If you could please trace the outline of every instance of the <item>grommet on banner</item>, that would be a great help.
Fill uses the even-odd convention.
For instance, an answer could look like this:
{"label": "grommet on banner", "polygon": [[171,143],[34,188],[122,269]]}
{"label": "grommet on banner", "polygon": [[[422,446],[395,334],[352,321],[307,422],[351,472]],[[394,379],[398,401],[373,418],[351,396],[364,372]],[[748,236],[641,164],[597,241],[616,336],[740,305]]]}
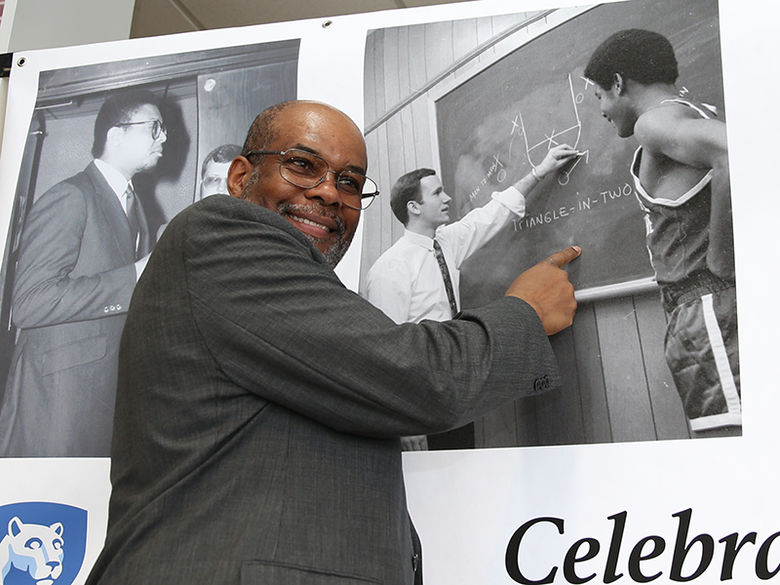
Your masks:
{"label": "grommet on banner", "polygon": [[4,54],[0,54],[0,78],[9,77],[12,65],[13,57],[13,53],[6,53]]}
{"label": "grommet on banner", "polygon": [[333,23],[333,21],[331,20],[327,20],[322,23],[322,27],[326,29],[330,27]]}

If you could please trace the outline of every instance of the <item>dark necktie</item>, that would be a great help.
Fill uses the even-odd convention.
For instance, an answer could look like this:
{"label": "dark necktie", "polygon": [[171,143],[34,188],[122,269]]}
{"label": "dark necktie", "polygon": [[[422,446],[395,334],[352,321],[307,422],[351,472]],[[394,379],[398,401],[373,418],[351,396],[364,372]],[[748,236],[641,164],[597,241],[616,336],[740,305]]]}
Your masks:
{"label": "dark necktie", "polygon": [[126,213],[131,234],[131,239],[133,243],[133,249],[137,260],[138,257],[138,246],[140,227],[140,223],[138,217],[138,207],[134,190],[131,184],[128,184],[125,192],[126,202]]}
{"label": "dark necktie", "polygon": [[451,277],[440,246],[438,242],[434,238],[433,242],[433,246],[437,262],[439,266],[443,279],[452,314],[451,316],[454,317],[458,311]]}

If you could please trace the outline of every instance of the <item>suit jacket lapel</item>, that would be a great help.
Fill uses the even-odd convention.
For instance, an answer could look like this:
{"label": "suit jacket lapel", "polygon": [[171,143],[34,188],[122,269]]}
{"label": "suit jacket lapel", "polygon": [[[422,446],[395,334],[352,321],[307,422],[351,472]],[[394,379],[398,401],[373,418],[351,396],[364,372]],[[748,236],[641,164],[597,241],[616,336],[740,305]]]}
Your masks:
{"label": "suit jacket lapel", "polygon": [[112,238],[118,249],[128,264],[135,261],[135,244],[132,240],[127,217],[116,195],[93,162],[87,167],[85,171],[94,188],[96,205],[99,212],[103,214],[107,223],[111,226]]}

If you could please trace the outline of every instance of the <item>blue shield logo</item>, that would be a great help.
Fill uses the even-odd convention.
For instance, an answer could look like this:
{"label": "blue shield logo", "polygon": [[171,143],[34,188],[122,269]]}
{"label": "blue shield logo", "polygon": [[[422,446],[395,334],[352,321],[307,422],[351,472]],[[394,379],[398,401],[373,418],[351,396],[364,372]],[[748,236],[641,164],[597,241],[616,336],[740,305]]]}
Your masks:
{"label": "blue shield logo", "polygon": [[86,547],[87,523],[87,511],[73,506],[49,502],[25,502],[0,506],[0,585],[71,585],[83,564]]}

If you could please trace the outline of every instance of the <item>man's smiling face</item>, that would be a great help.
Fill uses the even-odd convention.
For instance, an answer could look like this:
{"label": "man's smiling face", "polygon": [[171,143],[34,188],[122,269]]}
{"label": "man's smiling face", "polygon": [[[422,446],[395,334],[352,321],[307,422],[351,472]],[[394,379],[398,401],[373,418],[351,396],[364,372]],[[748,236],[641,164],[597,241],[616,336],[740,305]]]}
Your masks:
{"label": "man's smiling face", "polygon": [[[276,155],[261,155],[255,166],[242,182],[241,197],[278,213],[305,235],[334,267],[348,248],[359,222],[360,211],[344,205],[341,192],[335,188],[335,175],[331,173],[316,187],[305,189],[293,185],[281,177],[279,170],[280,157]],[[365,143],[361,133],[352,121],[342,113],[323,104],[302,102],[289,105],[275,116],[273,139],[262,150],[281,151],[293,148],[309,151],[325,159],[336,173],[344,169],[357,170],[364,173],[367,166]]]}
{"label": "man's smiling face", "polygon": [[637,116],[626,97],[616,85],[606,89],[594,83],[595,88],[594,93],[599,102],[599,105],[602,116],[613,125],[619,137],[625,138],[633,135]]}

